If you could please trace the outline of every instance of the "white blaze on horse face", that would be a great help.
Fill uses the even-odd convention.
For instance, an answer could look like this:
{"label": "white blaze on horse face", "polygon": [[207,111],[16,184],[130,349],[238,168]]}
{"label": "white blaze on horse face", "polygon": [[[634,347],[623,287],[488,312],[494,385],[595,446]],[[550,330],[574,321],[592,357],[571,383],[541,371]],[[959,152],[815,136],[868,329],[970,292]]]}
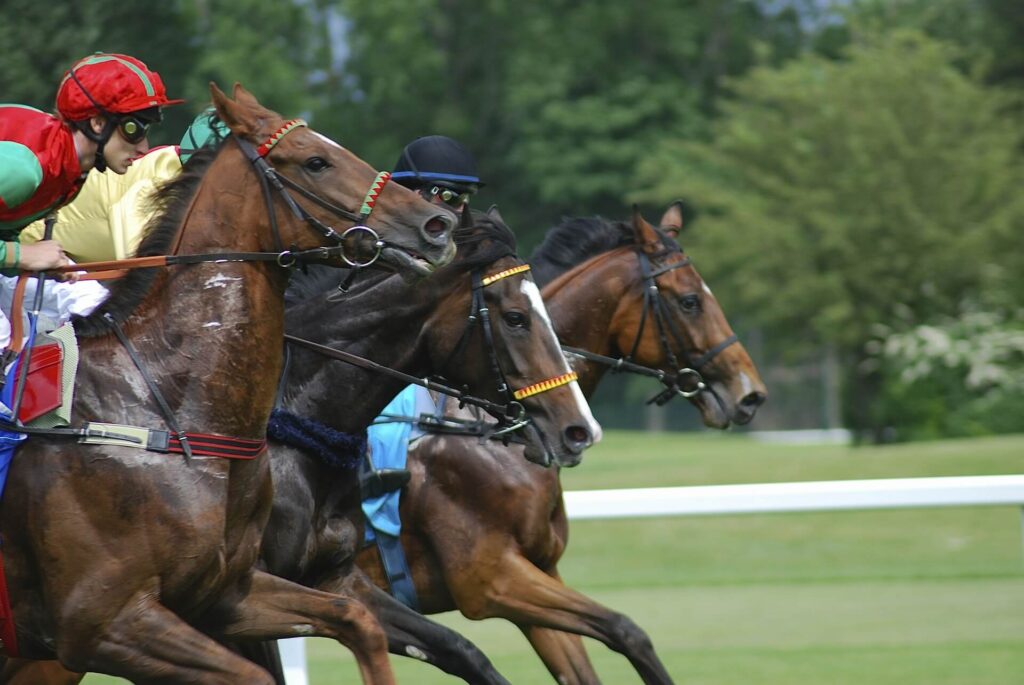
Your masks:
{"label": "white blaze on horse face", "polygon": [[[543,321],[547,331],[553,341],[554,345],[560,349],[560,344],[554,331],[540,292],[535,283],[531,280],[524,278],[521,283],[521,292],[529,299],[534,315]],[[570,389],[577,404],[579,412],[587,422],[587,428],[593,437],[595,445],[602,437],[602,430],[600,425],[593,416],[590,408],[577,382],[573,381],[566,386]],[[562,356],[564,373],[568,373],[571,369],[563,354]]]}
{"label": "white blaze on horse face", "polygon": [[703,290],[708,294],[708,295],[713,297],[713,294],[711,290],[707,284],[703,280],[701,281]]}
{"label": "white blaze on horse face", "polygon": [[750,394],[753,390],[753,386],[751,380],[745,372],[740,372],[739,376],[743,390],[743,396],[745,397]]}
{"label": "white blaze on horse face", "polygon": [[336,142],[325,136],[317,132],[310,129],[311,133],[329,145],[339,149],[346,149]]}

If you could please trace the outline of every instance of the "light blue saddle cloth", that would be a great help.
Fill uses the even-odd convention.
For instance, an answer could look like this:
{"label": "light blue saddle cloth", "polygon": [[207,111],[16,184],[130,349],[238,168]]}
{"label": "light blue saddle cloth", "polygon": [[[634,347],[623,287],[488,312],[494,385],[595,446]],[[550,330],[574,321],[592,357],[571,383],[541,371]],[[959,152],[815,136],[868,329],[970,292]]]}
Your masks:
{"label": "light blue saddle cloth", "polygon": [[[437,409],[428,391],[420,386],[409,385],[398,394],[384,409],[367,431],[371,458],[375,469],[406,469],[409,441],[424,435],[423,431],[413,423],[393,419],[388,417],[418,417],[424,413],[434,413]],[[400,490],[363,500],[362,508],[369,524],[366,528],[365,540],[370,541],[375,539],[374,530],[397,537],[402,529],[399,516]]]}

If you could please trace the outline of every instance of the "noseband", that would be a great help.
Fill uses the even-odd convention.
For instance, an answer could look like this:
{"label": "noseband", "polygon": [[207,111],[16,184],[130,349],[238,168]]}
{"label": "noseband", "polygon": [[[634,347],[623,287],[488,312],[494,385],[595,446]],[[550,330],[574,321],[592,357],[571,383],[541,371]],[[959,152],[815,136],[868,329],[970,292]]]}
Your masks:
{"label": "noseband", "polygon": [[[358,268],[366,267],[376,262],[386,244],[375,231],[366,224],[381,192],[392,175],[388,172],[380,172],[365,195],[359,214],[337,206],[282,175],[267,162],[266,156],[289,132],[308,125],[303,119],[294,119],[287,122],[257,147],[239,137],[234,137],[243,152],[254,168],[259,179],[277,250],[279,254],[278,264],[283,267],[292,267],[301,259],[325,259],[332,256],[337,256],[350,266]],[[284,249],[279,230],[275,208],[272,199],[271,188],[277,191],[293,215],[306,223],[323,237],[336,243],[335,247],[325,247],[297,253]],[[354,225],[340,234],[332,227],[325,224],[298,205],[289,193],[289,189],[338,217],[352,221]],[[366,233],[373,242],[375,250],[374,256],[367,261],[362,261],[345,253],[345,239],[357,233]]]}
{"label": "noseband", "polygon": [[[566,351],[583,358],[610,366],[613,371],[623,371],[655,377],[666,386],[664,390],[646,403],[664,405],[676,396],[691,398],[706,390],[707,386],[699,371],[719,354],[738,340],[735,334],[729,336],[695,358],[687,352],[687,346],[683,337],[670,313],[656,281],[657,276],[690,264],[689,258],[654,269],[650,258],[641,250],[637,250],[643,281],[643,308],[640,325],[629,354],[618,359],[596,354],[583,349],[563,346]],[[675,372],[671,373],[638,364],[633,361],[642,339],[649,315],[654,319],[663,353]],[[689,366],[684,367],[675,354],[670,338]],[[654,256],[661,257],[674,251],[667,251]]]}

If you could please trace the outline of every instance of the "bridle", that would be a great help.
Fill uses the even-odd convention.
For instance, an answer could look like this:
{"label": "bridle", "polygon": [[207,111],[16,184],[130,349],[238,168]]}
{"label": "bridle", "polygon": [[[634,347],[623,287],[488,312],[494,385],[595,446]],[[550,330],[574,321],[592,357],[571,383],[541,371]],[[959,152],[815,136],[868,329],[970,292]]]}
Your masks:
{"label": "bridle", "polygon": [[[380,172],[365,195],[359,214],[337,206],[282,175],[267,162],[266,155],[289,133],[308,124],[302,119],[293,119],[286,122],[257,147],[237,136],[232,136],[255,170],[259,180],[275,242],[276,252],[228,252],[182,255],[175,254],[61,267],[53,271],[94,271],[93,277],[104,275],[122,275],[123,271],[110,271],[111,266],[121,269],[207,262],[272,261],[284,269],[310,261],[318,261],[337,256],[356,269],[371,266],[379,257],[386,244],[373,229],[365,225],[384,186],[390,178],[390,172]],[[180,429],[169,405],[129,339],[115,319],[107,313],[105,320],[118,339],[141,374],[163,417],[171,437],[155,444],[127,434],[116,434],[117,440],[155,451],[180,451],[189,461],[194,453],[187,433]],[[277,191],[294,216],[308,225],[326,239],[334,242],[335,246],[315,248],[298,252],[284,249],[280,234],[271,188]],[[0,418],[0,428],[15,432],[39,435],[74,437],[84,440],[111,438],[109,431],[87,425],[80,428],[31,428]],[[301,207],[289,193],[289,188],[335,215],[353,222],[353,226],[339,234],[334,228],[325,224]],[[361,261],[345,253],[345,239],[355,232],[365,232],[374,240],[375,254],[369,261]],[[19,408],[25,385],[22,377],[15,391],[14,408]],[[29,366],[31,351],[29,346],[21,363],[25,369]],[[15,340],[21,341],[21,333],[18,329]],[[172,440],[176,446],[170,450],[167,446]],[[20,322],[21,317],[19,312],[15,318]]]}
{"label": "bridle", "polygon": [[577,374],[573,371],[546,379],[515,390],[511,389],[497,355],[489,308],[485,301],[485,288],[503,279],[528,272],[531,267],[527,264],[521,264],[484,277],[481,269],[475,269],[472,274],[471,308],[462,336],[450,354],[445,366],[449,366],[452,360],[464,351],[474,328],[479,322],[492,372],[492,376],[496,381],[498,394],[506,399],[506,406],[518,408],[518,418],[508,421],[507,424],[490,433],[490,437],[506,436],[525,427],[532,422],[520,400],[544,393],[577,380]]}
{"label": "bridle", "polygon": [[[386,244],[375,231],[366,224],[384,187],[391,177],[390,172],[379,172],[364,197],[359,214],[333,204],[281,174],[268,163],[266,158],[270,151],[289,133],[308,124],[302,119],[292,119],[284,124],[257,147],[242,138],[234,137],[241,149],[252,165],[259,179],[278,254],[277,264],[286,268],[309,259],[325,259],[336,255],[353,268],[363,268],[372,265],[380,256]],[[297,253],[284,249],[280,234],[271,189],[276,190],[293,215],[306,223],[323,237],[336,243],[335,247],[322,247]],[[352,221],[354,225],[339,234],[334,228],[323,223],[300,206],[289,193],[289,189],[338,217]],[[373,257],[366,262],[345,253],[345,239],[356,233],[366,233],[373,242],[375,251]]]}
{"label": "bridle", "polygon": [[[707,386],[700,370],[727,348],[739,340],[735,334],[729,336],[695,358],[688,352],[685,340],[669,311],[656,279],[660,275],[691,264],[691,259],[687,256],[682,260],[655,268],[650,257],[639,247],[636,251],[640,262],[643,285],[643,308],[639,328],[629,352],[625,357],[615,358],[597,354],[580,348],[563,346],[563,350],[588,360],[609,366],[615,372],[622,371],[656,378],[667,387],[647,402],[662,406],[677,396],[691,398],[706,390]],[[639,364],[633,361],[642,341],[648,317],[654,320],[663,354],[674,372],[668,372]],[[670,249],[654,254],[655,259],[678,252]],[[673,342],[688,365],[682,366],[673,348]]]}
{"label": "bridle", "polygon": [[[498,425],[473,424],[479,429],[472,432],[485,438],[496,437],[506,439],[513,433],[527,427],[532,423],[521,400],[549,391],[577,380],[576,372],[571,372],[540,381],[516,390],[510,388],[497,356],[489,310],[484,299],[484,289],[497,281],[529,271],[530,265],[521,264],[485,277],[480,269],[472,271],[472,288],[470,312],[463,332],[443,366],[447,367],[465,351],[473,329],[480,324],[489,360],[499,395],[504,398],[504,404],[469,395],[465,390],[446,385],[442,379],[418,378],[346,351],[336,349],[294,336],[286,334],[286,360],[275,406],[281,405],[290,362],[288,344],[296,344],[328,357],[397,379],[407,384],[414,384],[454,398],[460,406],[469,405],[482,409],[498,419]],[[421,417],[394,417],[388,421],[406,420],[415,424]]]}

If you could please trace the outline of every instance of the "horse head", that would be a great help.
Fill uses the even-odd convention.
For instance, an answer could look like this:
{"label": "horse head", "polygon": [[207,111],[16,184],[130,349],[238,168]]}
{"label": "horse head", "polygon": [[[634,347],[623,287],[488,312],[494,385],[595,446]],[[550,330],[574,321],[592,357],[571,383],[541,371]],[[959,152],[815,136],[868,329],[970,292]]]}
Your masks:
{"label": "horse head", "polygon": [[725,428],[731,423],[748,424],[768,394],[752,360],[734,334],[716,298],[674,238],[683,227],[681,207],[673,205],[662,219],[663,229],[654,228],[634,209],[632,224],[637,261],[633,269],[634,287],[629,289],[619,305],[613,327],[618,349],[631,355],[632,361],[663,370],[668,386],[658,401],[666,401],[676,394],[687,397],[701,412],[704,423],[710,427]]}
{"label": "horse head", "polygon": [[[389,174],[377,172],[350,151],[308,127],[301,119],[287,120],[261,105],[253,95],[236,83],[231,99],[211,82],[211,96],[218,115],[229,128],[242,151],[270,185],[265,197],[274,190],[281,191],[279,200],[267,200],[269,207],[259,210],[286,217],[285,222],[271,217],[272,234],[262,249],[294,252],[327,246],[339,248],[340,257],[350,264],[367,265],[377,260],[404,274],[425,275],[453,259],[455,248],[450,234],[456,219],[451,211],[429,202],[399,184],[388,182]],[[344,221],[344,229],[333,226]]]}
{"label": "horse head", "polygon": [[[482,388],[485,398],[495,402],[513,402],[524,410],[529,422],[525,427],[526,459],[544,465],[574,466],[580,462],[583,450],[601,438],[601,428],[593,417],[572,372],[563,355],[543,301],[525,263],[516,255],[515,238],[494,207],[485,214],[478,214],[473,222],[464,221],[455,236],[459,247],[456,260],[437,275],[438,280],[447,271],[470,271],[473,279],[449,295],[456,302],[440,307],[426,329],[430,332],[432,352],[441,373],[457,383]],[[467,326],[466,310],[471,314]]]}

